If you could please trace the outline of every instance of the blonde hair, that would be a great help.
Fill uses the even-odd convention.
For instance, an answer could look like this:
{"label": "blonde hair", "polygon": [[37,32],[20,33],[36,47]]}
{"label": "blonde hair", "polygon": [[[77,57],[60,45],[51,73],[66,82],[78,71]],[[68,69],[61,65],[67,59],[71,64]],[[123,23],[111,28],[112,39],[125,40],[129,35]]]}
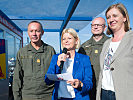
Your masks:
{"label": "blonde hair", "polygon": [[[126,19],[126,21],[124,23],[124,28],[125,32],[129,31],[130,29],[130,22],[128,12],[125,6],[121,3],[116,3],[118,4],[114,4],[109,7],[106,11],[105,16],[106,14],[106,19],[107,17],[107,12],[113,8],[117,8],[120,12]],[[108,27],[110,26],[108,26],[107,33],[108,35],[113,34],[112,30]]]}
{"label": "blonde hair", "polygon": [[63,35],[66,33],[68,33],[72,35],[77,41],[76,49],[78,49],[80,46],[80,40],[78,35],[76,31],[72,28],[67,28],[69,29],[64,29],[62,33],[61,40],[61,49],[63,50],[64,47],[63,47],[62,43],[63,39]]}

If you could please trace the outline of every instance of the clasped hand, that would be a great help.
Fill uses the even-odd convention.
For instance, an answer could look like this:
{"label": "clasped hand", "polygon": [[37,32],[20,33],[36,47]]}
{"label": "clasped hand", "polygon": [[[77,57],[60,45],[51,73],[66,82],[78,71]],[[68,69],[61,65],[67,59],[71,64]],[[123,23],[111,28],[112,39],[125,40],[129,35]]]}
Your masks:
{"label": "clasped hand", "polygon": [[72,79],[74,80],[70,80],[66,82],[71,84],[73,88],[82,88],[83,84],[80,80],[76,79]]}

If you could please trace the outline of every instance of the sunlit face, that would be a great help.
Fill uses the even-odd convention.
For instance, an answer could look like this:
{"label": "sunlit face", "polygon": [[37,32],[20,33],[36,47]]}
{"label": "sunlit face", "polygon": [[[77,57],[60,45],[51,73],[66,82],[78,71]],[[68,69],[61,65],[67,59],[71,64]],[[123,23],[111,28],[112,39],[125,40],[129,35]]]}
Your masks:
{"label": "sunlit face", "polygon": [[28,34],[30,38],[31,42],[32,43],[37,44],[35,43],[40,43],[41,41],[41,37],[43,33],[41,29],[41,27],[39,23],[31,23],[30,25],[29,23],[28,30]]}
{"label": "sunlit face", "polygon": [[96,34],[100,34],[104,32],[105,30],[105,20],[102,18],[97,18],[93,20],[91,26],[91,32],[96,35]]}
{"label": "sunlit face", "polygon": [[68,49],[69,50],[75,50],[76,46],[77,43],[75,38],[69,33],[65,33],[63,36],[62,41],[62,46]]}
{"label": "sunlit face", "polygon": [[125,29],[124,28],[124,23],[126,20],[126,19],[120,12],[117,8],[113,8],[108,11],[106,17],[107,15],[107,22],[111,30],[114,32],[121,30]]}

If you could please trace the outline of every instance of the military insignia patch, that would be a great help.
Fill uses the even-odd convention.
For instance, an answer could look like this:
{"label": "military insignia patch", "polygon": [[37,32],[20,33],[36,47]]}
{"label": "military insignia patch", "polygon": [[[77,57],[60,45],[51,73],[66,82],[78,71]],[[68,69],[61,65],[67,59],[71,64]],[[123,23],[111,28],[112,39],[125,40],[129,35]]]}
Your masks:
{"label": "military insignia patch", "polygon": [[95,50],[95,53],[98,53],[98,50]]}
{"label": "military insignia patch", "polygon": [[37,63],[40,63],[40,59],[37,59]]}

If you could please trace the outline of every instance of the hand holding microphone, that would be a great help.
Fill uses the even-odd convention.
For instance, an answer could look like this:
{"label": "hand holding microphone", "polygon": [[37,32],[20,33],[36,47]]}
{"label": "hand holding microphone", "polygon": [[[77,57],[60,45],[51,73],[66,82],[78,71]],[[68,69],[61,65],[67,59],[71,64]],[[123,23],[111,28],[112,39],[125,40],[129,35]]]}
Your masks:
{"label": "hand holding microphone", "polygon": [[59,55],[58,58],[57,64],[61,69],[62,70],[63,69],[64,61],[66,61],[67,55],[66,56],[67,52],[67,48],[64,48],[62,52],[63,53]]}

